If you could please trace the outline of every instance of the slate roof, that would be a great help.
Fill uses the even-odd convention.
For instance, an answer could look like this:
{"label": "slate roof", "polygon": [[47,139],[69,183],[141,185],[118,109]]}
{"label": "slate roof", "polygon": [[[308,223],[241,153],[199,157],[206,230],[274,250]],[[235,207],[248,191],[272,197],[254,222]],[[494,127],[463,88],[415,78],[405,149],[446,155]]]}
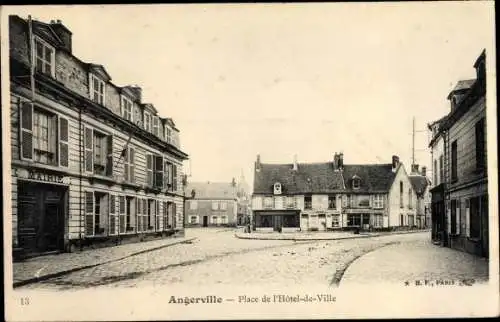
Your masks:
{"label": "slate roof", "polygon": [[410,174],[409,179],[417,195],[422,196],[425,191],[425,190],[430,183],[428,179],[424,176],[418,175],[411,175]]}
{"label": "slate roof", "polygon": [[[396,173],[392,171],[392,164],[376,164],[344,165],[343,175],[346,188],[346,192],[356,193],[363,192],[388,192],[394,180]],[[359,177],[360,181],[359,189],[353,189],[353,177],[355,176]]]}
{"label": "slate roof", "polygon": [[465,80],[459,80],[454,88],[449,94],[447,98],[449,99],[454,92],[460,91],[464,91],[470,89],[476,80],[477,79],[469,79]]}
{"label": "slate roof", "polygon": [[191,192],[194,188],[195,192],[195,199],[236,199],[236,188],[232,186],[230,182],[189,182],[185,188],[186,198],[191,198]]}
{"label": "slate roof", "polygon": [[293,170],[293,164],[260,164],[260,171],[254,173],[254,179],[253,194],[266,194],[273,193],[273,185],[277,182],[282,183],[282,194],[313,193],[318,193],[337,192],[343,190],[343,181],[340,172],[335,172],[333,166],[333,162],[327,162],[323,163],[298,163],[298,171]]}

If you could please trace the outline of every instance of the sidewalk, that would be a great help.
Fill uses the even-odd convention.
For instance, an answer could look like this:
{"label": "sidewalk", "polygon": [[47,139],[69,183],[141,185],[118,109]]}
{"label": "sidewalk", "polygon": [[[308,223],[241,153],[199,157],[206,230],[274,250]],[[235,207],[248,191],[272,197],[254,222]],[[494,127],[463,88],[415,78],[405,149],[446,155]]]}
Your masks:
{"label": "sidewalk", "polygon": [[293,240],[297,241],[324,240],[333,240],[346,239],[363,238],[399,234],[403,234],[424,232],[429,230],[416,230],[412,231],[404,231],[382,232],[360,232],[360,234],[355,234],[352,232],[343,231],[339,232],[302,232],[280,233],[274,232],[270,233],[262,232],[263,233],[255,232],[249,233],[239,232],[235,233],[235,237],[242,239],[269,240]]}
{"label": "sidewalk", "polygon": [[395,244],[381,248],[358,258],[347,268],[341,279],[340,285],[349,284],[392,283],[403,286],[407,281],[412,285],[419,281],[431,281],[442,280],[453,281],[455,286],[462,280],[474,280],[475,283],[488,281],[488,260],[470,254],[445,247],[433,245],[430,240],[421,240],[408,243]]}
{"label": "sidewalk", "polygon": [[16,287],[41,281],[81,270],[124,259],[133,256],[170,246],[191,241],[197,238],[177,237],[179,238],[173,238],[149,241],[102,248],[72,253],[65,253],[36,257],[28,259],[22,262],[17,262],[13,263],[13,286]]}

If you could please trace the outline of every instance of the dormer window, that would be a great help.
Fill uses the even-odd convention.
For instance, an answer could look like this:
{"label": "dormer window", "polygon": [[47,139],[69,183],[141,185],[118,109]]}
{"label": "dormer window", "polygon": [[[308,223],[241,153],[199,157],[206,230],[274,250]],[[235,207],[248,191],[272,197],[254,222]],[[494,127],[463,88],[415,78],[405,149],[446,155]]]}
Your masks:
{"label": "dormer window", "polygon": [[153,116],[153,133],[155,136],[159,136],[159,120],[158,116]]}
{"label": "dormer window", "polygon": [[90,88],[89,87],[90,93],[90,99],[95,102],[99,104],[104,105],[105,95],[105,85],[104,81],[95,75],[94,74],[90,74],[89,80]]}
{"label": "dormer window", "polygon": [[144,112],[144,129],[147,131],[151,132],[152,118],[151,114],[148,112]]}
{"label": "dormer window", "polygon": [[46,42],[41,39],[42,38],[35,37],[34,42],[34,51],[33,56],[35,63],[35,67],[37,71],[54,77],[55,73],[55,49],[50,45]]}
{"label": "dormer window", "polygon": [[173,142],[172,141],[172,132],[171,128],[167,126],[166,129],[166,141],[169,143]]}
{"label": "dormer window", "polygon": [[122,117],[127,120],[132,122],[133,121],[132,112],[133,108],[133,104],[131,100],[125,96],[122,95],[121,99]]}
{"label": "dormer window", "polygon": [[281,194],[282,192],[282,187],[280,183],[275,183],[274,186],[274,194]]}
{"label": "dormer window", "polygon": [[359,189],[360,187],[360,179],[357,175],[353,176],[352,181],[352,188],[355,189]]}

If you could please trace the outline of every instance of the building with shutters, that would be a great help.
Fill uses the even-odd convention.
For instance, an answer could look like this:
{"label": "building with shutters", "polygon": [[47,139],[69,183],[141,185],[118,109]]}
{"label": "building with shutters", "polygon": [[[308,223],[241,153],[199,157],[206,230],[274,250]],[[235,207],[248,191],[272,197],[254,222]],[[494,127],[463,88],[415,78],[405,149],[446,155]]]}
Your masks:
{"label": "building with shutters", "polygon": [[366,230],[379,229],[410,228],[416,226],[415,215],[415,204],[416,196],[403,165],[397,156],[393,156],[392,164],[374,164],[354,165],[344,164],[343,153],[336,153],[332,162],[316,163],[298,163],[295,157],[293,164],[262,164],[258,155],[255,164],[254,183],[251,208],[253,229],[257,231],[278,231],[283,232],[306,231],[319,231],[360,228]]}
{"label": "building with shutters", "polygon": [[[440,179],[439,186],[435,182],[432,191],[432,202],[433,220],[437,221],[435,239],[442,245],[485,257],[489,257],[488,198],[488,191],[486,133],[486,56],[484,49],[474,63],[477,78],[469,80],[460,80],[448,96],[451,108],[449,113],[438,122],[439,126],[435,126],[436,122],[430,124],[429,128],[434,134],[430,145],[432,149],[433,157],[437,151],[436,140],[441,139],[439,151],[443,161],[440,161],[439,175]],[[437,210],[437,216],[433,213]]]}
{"label": "building with shutters", "polygon": [[421,170],[418,164],[411,164],[411,171],[409,175],[409,179],[414,190],[416,194],[416,226],[419,228],[426,228],[430,227],[431,223],[430,218],[430,196],[429,187],[431,183],[427,176],[427,168],[423,166]]}
{"label": "building with shutters", "polygon": [[185,193],[186,197],[185,204],[185,214],[186,226],[193,227],[224,226],[236,226],[239,201],[237,194],[238,191],[236,183],[234,182],[190,182],[185,187]]}
{"label": "building with shutters", "polygon": [[12,217],[13,254],[26,256],[50,252],[70,251],[88,246],[117,244],[123,242],[183,234],[183,207],[182,162],[189,156],[181,150],[178,130],[172,119],[161,117],[153,105],[142,101],[142,89],[135,85],[121,87],[113,83],[111,77],[102,65],[83,62],[72,53],[72,33],[59,21],[43,22],[10,15],[9,21],[10,71],[10,109]]}

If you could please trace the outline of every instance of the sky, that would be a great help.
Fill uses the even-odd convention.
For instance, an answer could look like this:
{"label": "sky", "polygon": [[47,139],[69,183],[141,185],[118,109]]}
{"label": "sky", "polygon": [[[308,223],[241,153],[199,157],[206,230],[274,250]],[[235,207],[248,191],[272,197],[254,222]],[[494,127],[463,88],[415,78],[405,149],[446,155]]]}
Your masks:
{"label": "sky", "polygon": [[84,61],[104,65],[115,84],[120,86],[136,84],[143,88],[143,101],[153,103],[162,116],[173,118],[179,130],[182,148],[191,158],[184,166],[190,181],[229,181],[243,173],[249,185],[253,180],[254,162],[258,153],[263,163],[292,163],[295,154],[299,162],[330,162],[335,152],[344,152],[344,164],[390,163],[392,155],[398,155],[409,172],[412,153],[412,121],[415,117],[415,162],[430,169],[427,124],[449,113],[448,94],[458,80],[475,78],[474,62],[484,48],[493,49],[493,2],[440,2],[408,3],[391,3],[248,4],[71,6],[49,7],[9,7],[11,13],[47,22],[58,18],[73,34],[73,54]]}

